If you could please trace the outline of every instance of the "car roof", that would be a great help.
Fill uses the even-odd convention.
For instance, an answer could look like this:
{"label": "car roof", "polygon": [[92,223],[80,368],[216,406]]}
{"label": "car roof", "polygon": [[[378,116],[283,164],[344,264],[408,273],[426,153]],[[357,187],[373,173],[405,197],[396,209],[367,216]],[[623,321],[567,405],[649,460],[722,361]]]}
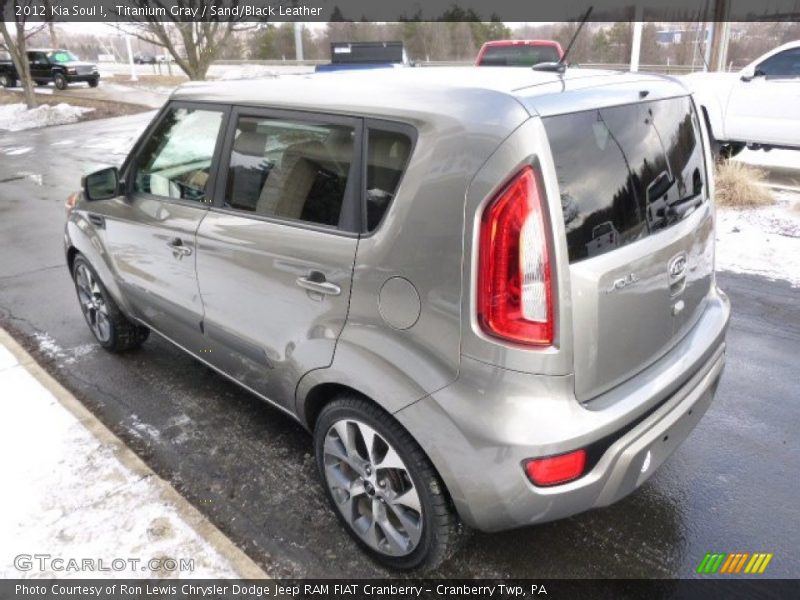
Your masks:
{"label": "car roof", "polygon": [[568,68],[564,74],[517,67],[411,67],[407,68],[354,70],[251,80],[225,80],[187,83],[172,94],[174,100],[212,102],[382,117],[407,120],[454,117],[475,121],[486,120],[500,111],[523,107],[530,115],[558,113],[560,103],[567,113],[575,104],[622,104],[624,97],[636,102],[641,91],[650,98],[689,94],[682,84],[665,76],[588,69]]}

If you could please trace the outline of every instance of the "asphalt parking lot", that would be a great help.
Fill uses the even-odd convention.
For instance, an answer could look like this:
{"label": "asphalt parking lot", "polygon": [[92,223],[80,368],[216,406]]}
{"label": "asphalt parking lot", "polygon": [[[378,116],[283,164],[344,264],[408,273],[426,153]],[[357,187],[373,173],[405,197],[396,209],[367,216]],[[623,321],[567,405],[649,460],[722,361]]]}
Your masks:
{"label": "asphalt parking lot", "polygon": [[[97,348],[79,310],[63,259],[62,236],[64,198],[78,186],[80,175],[101,163],[119,163],[150,115],[142,115],[0,135],[0,324],[10,330],[52,373],[153,468],[274,577],[365,577],[389,575],[364,557],[339,526],[318,485],[308,435],[295,423],[155,336],[141,350],[118,357]],[[436,577],[689,577],[706,552],[774,552],[767,576],[799,577],[800,506],[798,502],[800,462],[800,289],[757,277],[722,273],[718,280],[733,302],[727,367],[714,404],[690,438],[643,488],[616,505],[559,522],[493,535],[473,534],[460,554],[437,571]]]}

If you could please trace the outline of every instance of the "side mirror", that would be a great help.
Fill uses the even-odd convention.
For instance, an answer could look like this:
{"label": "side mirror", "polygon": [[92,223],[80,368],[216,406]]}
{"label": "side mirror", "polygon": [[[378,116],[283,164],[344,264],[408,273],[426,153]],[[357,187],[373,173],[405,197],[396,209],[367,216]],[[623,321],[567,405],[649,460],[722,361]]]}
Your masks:
{"label": "side mirror", "polygon": [[82,185],[86,199],[92,201],[109,199],[119,195],[120,190],[119,171],[117,167],[109,167],[84,176],[82,181]]}
{"label": "side mirror", "polygon": [[763,72],[753,67],[745,67],[740,73],[740,80],[746,82],[750,81],[756,77],[764,75]]}

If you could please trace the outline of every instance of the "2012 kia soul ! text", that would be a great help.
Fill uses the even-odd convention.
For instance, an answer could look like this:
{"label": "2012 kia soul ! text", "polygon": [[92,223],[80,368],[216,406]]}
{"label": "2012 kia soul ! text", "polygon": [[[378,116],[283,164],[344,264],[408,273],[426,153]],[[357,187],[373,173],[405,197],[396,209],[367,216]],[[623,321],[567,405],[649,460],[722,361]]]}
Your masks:
{"label": "2012 kia soul ! text", "polygon": [[723,369],[729,302],[715,284],[713,181],[708,139],[689,92],[670,78],[573,69],[560,73],[518,69],[430,68],[338,73],[260,81],[189,84],[175,92],[120,167],[85,176],[83,190],[69,198],[65,238],[67,258],[84,316],[100,345],[116,353],[140,346],[152,330],[299,421],[311,431],[322,485],[343,525],[369,554],[394,568],[432,568],[452,553],[462,525],[490,532],[549,521],[615,502],[642,485],[687,436],[709,407]]}

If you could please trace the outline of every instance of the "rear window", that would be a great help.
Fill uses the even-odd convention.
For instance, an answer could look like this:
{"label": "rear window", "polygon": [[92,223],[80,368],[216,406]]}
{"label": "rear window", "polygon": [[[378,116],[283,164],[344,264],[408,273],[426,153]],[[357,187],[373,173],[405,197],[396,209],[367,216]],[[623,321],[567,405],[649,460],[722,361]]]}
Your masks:
{"label": "rear window", "polygon": [[558,51],[552,46],[515,45],[511,46],[491,46],[487,47],[480,61],[480,66],[532,66],[539,63],[548,62],[557,62],[560,58]]}
{"label": "rear window", "polygon": [[560,189],[561,202],[567,237],[570,263],[606,253],[672,226],[696,208],[705,198],[706,176],[697,116],[689,97],[683,97],[567,114],[545,118],[544,123],[550,142]]}

